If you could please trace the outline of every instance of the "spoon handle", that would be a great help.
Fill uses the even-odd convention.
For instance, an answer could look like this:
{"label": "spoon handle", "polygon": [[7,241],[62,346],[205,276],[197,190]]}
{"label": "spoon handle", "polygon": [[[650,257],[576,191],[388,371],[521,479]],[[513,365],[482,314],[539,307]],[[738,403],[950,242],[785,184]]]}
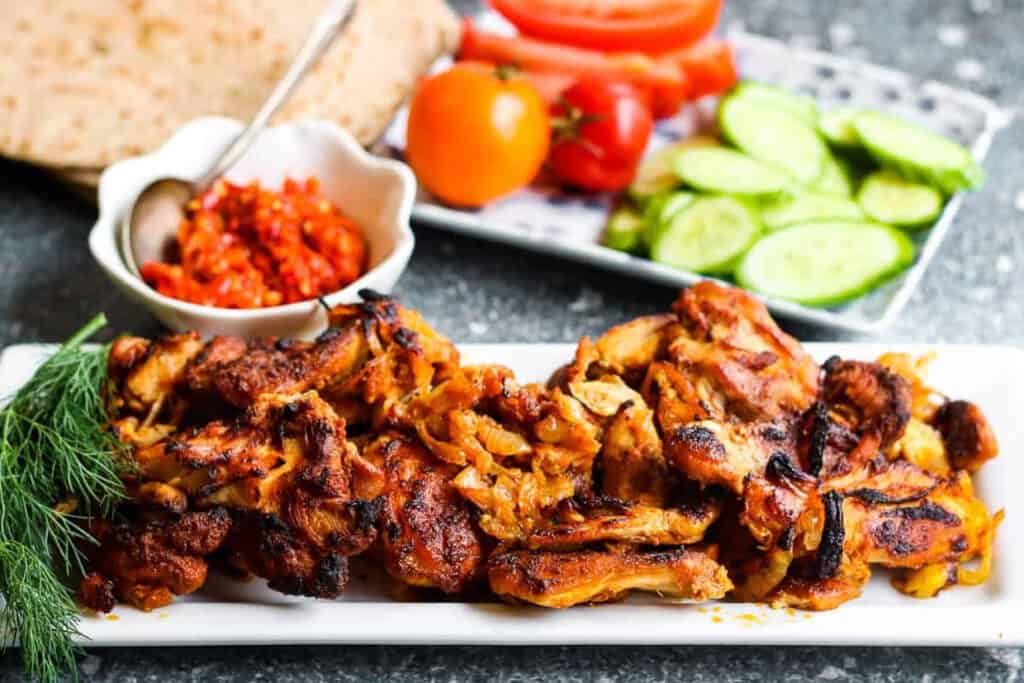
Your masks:
{"label": "spoon handle", "polygon": [[310,68],[314,66],[339,33],[349,22],[354,13],[356,0],[328,0],[326,7],[317,19],[313,29],[288,69],[248,125],[224,152],[210,170],[196,184],[196,191],[203,192],[238,161],[256,139],[265,126],[296,88]]}

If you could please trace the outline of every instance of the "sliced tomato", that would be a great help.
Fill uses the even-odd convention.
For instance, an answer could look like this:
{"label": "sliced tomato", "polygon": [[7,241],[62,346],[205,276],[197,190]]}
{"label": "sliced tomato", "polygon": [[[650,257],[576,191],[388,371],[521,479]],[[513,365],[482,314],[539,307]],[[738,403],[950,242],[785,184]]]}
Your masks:
{"label": "sliced tomato", "polygon": [[627,80],[648,97],[656,118],[663,118],[677,112],[688,96],[688,86],[681,68],[672,60],[656,59],[642,53],[625,53],[610,55],[592,50],[550,43],[530,38],[505,36],[480,30],[470,19],[463,22],[463,32],[458,58],[514,66],[526,72],[553,73],[576,77],[592,75],[613,79]]}
{"label": "sliced tomato", "polygon": [[716,25],[723,0],[490,0],[491,6],[517,27],[522,34],[559,43],[608,51],[638,51],[657,53],[673,50],[693,44],[711,32]]}
{"label": "sliced tomato", "polygon": [[689,86],[689,95],[693,100],[708,95],[723,94],[738,82],[738,71],[732,47],[728,42],[716,39],[707,39],[691,47],[665,55],[665,58],[670,59],[680,66],[687,78]]}

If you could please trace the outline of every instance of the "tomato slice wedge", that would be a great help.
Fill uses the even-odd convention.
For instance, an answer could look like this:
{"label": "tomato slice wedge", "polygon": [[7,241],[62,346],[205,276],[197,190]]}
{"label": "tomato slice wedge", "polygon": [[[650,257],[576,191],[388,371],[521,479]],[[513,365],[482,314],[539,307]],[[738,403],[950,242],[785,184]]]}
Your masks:
{"label": "tomato slice wedge", "polygon": [[649,53],[659,53],[692,45],[711,32],[716,25],[723,0],[490,0],[491,6],[517,27],[522,34],[559,43],[608,51],[641,51]]}

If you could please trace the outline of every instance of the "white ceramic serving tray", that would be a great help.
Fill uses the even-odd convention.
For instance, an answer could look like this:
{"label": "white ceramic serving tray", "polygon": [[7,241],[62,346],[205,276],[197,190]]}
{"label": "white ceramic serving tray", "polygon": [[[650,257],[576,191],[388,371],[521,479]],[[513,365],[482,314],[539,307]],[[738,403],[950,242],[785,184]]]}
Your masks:
{"label": "white ceramic serving tray", "polygon": [[[478,645],[603,644],[725,644],[985,646],[1024,645],[1024,517],[1018,488],[1024,480],[1024,423],[1017,414],[1024,403],[1024,351],[1006,347],[833,344],[807,344],[819,361],[831,355],[871,360],[885,351],[938,352],[928,377],[935,388],[979,404],[990,419],[1001,444],[1002,455],[985,466],[975,480],[980,495],[992,510],[1005,507],[1007,516],[998,533],[993,575],[985,585],[952,589],[931,600],[918,600],[900,594],[890,587],[885,572],[879,569],[862,597],[828,613],[812,613],[772,609],[759,605],[719,603],[683,604],[644,595],[622,603],[555,611],[490,603],[413,603],[392,601],[385,583],[371,579],[372,567],[353,569],[353,583],[341,600],[325,601],[291,598],[270,591],[257,581],[242,583],[214,577],[200,593],[148,614],[122,605],[107,617],[84,616],[79,627],[89,643],[98,646],[250,644],[474,644]],[[572,356],[574,345],[465,345],[461,347],[465,363],[502,363],[512,368],[522,381],[542,381]],[[7,348],[0,357],[0,395],[8,395],[25,381],[51,346],[23,345]]]}
{"label": "white ceramic serving tray", "polygon": [[[816,97],[823,111],[840,106],[854,106],[892,112],[967,144],[979,161],[984,159],[996,133],[1010,121],[1010,115],[986,98],[933,81],[921,82],[910,75],[857,60],[801,48],[761,36],[737,32],[730,34],[743,78],[775,84]],[[436,227],[551,254],[668,286],[687,287],[704,277],[600,246],[600,242],[612,198],[608,196],[567,193],[555,187],[532,187],[476,211],[455,210],[438,203],[422,191],[412,216]],[[830,309],[816,309],[769,297],[762,298],[772,311],[788,318],[852,332],[875,333],[890,325],[902,311],[951,226],[963,200],[961,194],[951,199],[937,223],[930,230],[913,236],[919,255],[911,268],[882,287],[847,305]],[[708,98],[659,124],[648,148],[649,153],[674,141],[714,128],[715,99]],[[402,159],[406,117],[403,111],[391,126],[378,151]],[[508,26],[492,12],[479,18],[489,29],[505,30]]]}

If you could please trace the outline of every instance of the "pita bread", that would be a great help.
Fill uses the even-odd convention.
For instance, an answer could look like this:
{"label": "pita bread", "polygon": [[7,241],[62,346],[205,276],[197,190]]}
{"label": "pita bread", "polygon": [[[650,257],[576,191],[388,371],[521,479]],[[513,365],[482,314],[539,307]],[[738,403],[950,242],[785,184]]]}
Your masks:
{"label": "pita bread", "polygon": [[55,169],[51,167],[46,167],[56,180],[80,198],[91,204],[96,204],[98,200],[97,191],[101,170],[73,170]]}
{"label": "pita bread", "polygon": [[56,168],[50,168],[56,175],[70,184],[90,188],[94,188],[98,186],[102,169]]}
{"label": "pita bread", "polygon": [[[36,0],[12,3],[0,17],[0,154],[45,165],[96,170],[122,158],[155,149],[186,121],[204,115],[224,115],[248,120],[290,63],[323,6],[323,0]],[[360,0],[354,19],[279,115],[277,122],[306,118],[326,118],[340,123],[366,145],[379,136],[417,79],[436,57],[455,46],[460,25],[444,0]]]}

